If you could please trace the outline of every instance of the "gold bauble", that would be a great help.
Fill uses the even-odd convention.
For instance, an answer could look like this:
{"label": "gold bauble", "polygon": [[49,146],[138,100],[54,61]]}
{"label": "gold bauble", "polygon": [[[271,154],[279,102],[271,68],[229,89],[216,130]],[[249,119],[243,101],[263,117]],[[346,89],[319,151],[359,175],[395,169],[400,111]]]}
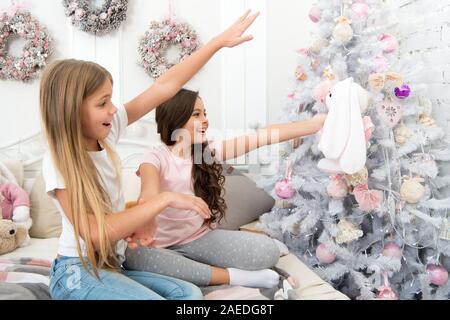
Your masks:
{"label": "gold bauble", "polygon": [[416,178],[410,178],[405,180],[402,185],[400,189],[400,193],[402,200],[403,200],[410,204],[415,204],[419,202],[421,200],[425,193],[425,187],[420,183],[425,181],[423,180],[425,179],[418,177],[414,177]]}
{"label": "gold bauble", "polygon": [[359,229],[358,228],[357,226],[348,221],[344,219],[342,219],[338,224],[337,226],[339,230],[338,234],[335,239],[336,243],[341,244],[345,243],[349,243],[362,237],[363,235],[363,231]]}
{"label": "gold bauble", "polygon": [[395,141],[400,145],[401,145],[405,144],[408,140],[408,139],[412,137],[413,133],[412,130],[407,127],[404,123],[400,123],[402,124],[394,131],[395,137]]}
{"label": "gold bauble", "polygon": [[366,184],[368,181],[368,171],[366,167],[365,166],[362,170],[352,175],[347,174],[345,175],[345,179],[348,185],[351,186],[355,187],[362,184]]}
{"label": "gold bauble", "polygon": [[433,128],[437,127],[436,122],[435,120],[428,115],[426,114],[421,114],[419,118],[419,123],[423,125],[424,126]]}

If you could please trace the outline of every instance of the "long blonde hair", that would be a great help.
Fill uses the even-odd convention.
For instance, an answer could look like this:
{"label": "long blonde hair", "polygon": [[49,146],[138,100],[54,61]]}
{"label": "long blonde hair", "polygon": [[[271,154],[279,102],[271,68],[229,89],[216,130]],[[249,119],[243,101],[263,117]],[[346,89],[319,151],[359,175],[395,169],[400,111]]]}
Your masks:
{"label": "long blonde hair", "polygon": [[[47,68],[42,78],[40,88],[40,110],[45,133],[53,161],[63,178],[68,195],[77,245],[77,250],[84,268],[88,271],[87,265],[82,255],[80,243],[80,235],[83,235],[86,249],[87,259],[93,270],[94,274],[98,278],[98,268],[117,270],[118,263],[113,244],[109,240],[106,230],[106,214],[112,213],[112,206],[111,199],[101,184],[97,169],[88,153],[84,142],[81,123],[81,108],[85,99],[91,95],[108,80],[112,81],[112,76],[106,69],[95,63],[70,59],[57,61]],[[92,242],[88,216],[90,213],[96,218],[99,248],[97,252]],[[118,185],[120,188],[120,175],[117,157],[113,150],[109,147],[105,141],[100,141],[115,166]]]}

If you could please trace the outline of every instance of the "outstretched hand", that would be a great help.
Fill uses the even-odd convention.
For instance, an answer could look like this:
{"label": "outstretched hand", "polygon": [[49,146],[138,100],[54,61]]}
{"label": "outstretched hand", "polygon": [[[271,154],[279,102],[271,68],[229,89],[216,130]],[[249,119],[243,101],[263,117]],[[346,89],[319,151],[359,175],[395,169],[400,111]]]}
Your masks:
{"label": "outstretched hand", "polygon": [[[134,232],[133,234],[125,239],[127,241],[129,249],[135,249],[141,246],[150,247],[154,241],[154,236],[156,231],[157,225],[154,218],[152,221]],[[143,204],[146,201],[143,199],[139,199],[138,204],[139,205]]]}
{"label": "outstretched hand", "polygon": [[327,114],[326,114],[320,113],[322,114],[318,114],[313,117],[312,120],[316,126],[316,132],[318,132],[323,129],[323,127],[327,117]]}
{"label": "outstretched hand", "polygon": [[226,47],[231,48],[253,39],[252,35],[243,36],[244,32],[250,27],[259,15],[260,13],[258,12],[254,14],[250,15],[251,10],[247,10],[243,16],[241,17],[232,25],[226,30],[216,37],[216,39],[222,47]]}

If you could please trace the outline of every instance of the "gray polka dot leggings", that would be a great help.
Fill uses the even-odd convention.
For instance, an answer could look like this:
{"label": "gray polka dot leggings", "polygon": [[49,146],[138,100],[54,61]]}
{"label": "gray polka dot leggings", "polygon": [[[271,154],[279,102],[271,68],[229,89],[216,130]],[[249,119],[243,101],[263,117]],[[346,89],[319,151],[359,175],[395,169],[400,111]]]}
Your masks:
{"label": "gray polka dot leggings", "polygon": [[129,270],[145,271],[173,277],[190,282],[199,286],[208,286],[211,280],[211,266],[223,268],[234,268],[253,271],[271,268],[279,261],[280,251],[274,241],[267,236],[249,232],[222,230],[216,229],[196,240],[184,245],[173,246],[166,249],[141,247],[135,250],[127,249],[126,254],[126,260],[123,266]]}

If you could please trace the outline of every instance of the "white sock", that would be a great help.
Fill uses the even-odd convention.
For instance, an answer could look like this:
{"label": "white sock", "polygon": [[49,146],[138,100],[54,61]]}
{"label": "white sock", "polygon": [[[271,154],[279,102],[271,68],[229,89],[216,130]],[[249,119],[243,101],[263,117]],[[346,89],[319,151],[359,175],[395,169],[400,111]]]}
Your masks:
{"label": "white sock", "polygon": [[283,243],[276,239],[272,239],[278,247],[280,252],[280,257],[282,257],[289,254],[289,250],[287,246]]}
{"label": "white sock", "polygon": [[229,275],[230,281],[230,285],[251,287],[260,288],[272,288],[277,285],[278,285],[280,276],[274,271],[269,269],[265,269],[256,271],[250,271],[232,268],[227,268]]}

